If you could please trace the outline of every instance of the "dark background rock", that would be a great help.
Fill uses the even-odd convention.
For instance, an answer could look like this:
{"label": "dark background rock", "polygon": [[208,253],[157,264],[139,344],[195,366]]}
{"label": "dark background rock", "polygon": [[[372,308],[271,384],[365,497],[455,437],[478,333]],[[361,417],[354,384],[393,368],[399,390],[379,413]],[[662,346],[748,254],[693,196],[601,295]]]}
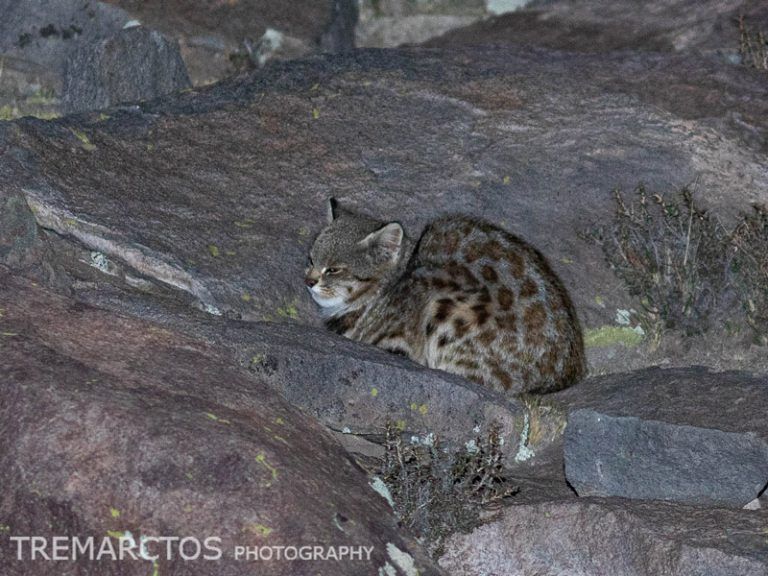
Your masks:
{"label": "dark background rock", "polygon": [[614,50],[677,51],[691,50],[716,51],[725,57],[737,61],[740,36],[738,28],[738,17],[743,15],[749,27],[756,31],[768,25],[768,7],[760,0],[676,0],[669,2],[621,0],[608,3],[598,0],[533,0],[522,10],[489,18],[448,32],[442,36],[429,40],[426,45],[440,47],[464,45],[505,44],[532,45],[564,50],[602,52]]}
{"label": "dark background rock", "polygon": [[1,0],[0,5],[3,17],[0,23],[0,50],[3,54],[20,58],[60,71],[76,49],[81,45],[95,43],[111,36],[122,28],[132,18],[124,10],[96,1],[64,0]]}
{"label": "dark background rock", "polygon": [[668,370],[654,369],[588,380],[573,389],[554,396],[568,409],[568,425],[565,432],[565,467],[567,480],[581,496],[597,495],[660,500],[672,500],[706,506],[725,506],[741,508],[757,497],[768,484],[768,427],[765,417],[768,407],[768,380],[736,372],[714,373],[702,368]]}
{"label": "dark background rock", "polygon": [[[350,0],[292,3],[289,10],[283,2],[271,0],[245,0],[234,2],[176,0],[172,2],[139,2],[131,0],[117,0],[110,3],[93,0],[0,0],[0,45],[0,121],[31,114],[48,119],[64,112],[81,111],[87,106],[102,107],[110,103],[149,99],[187,85],[186,73],[180,68],[175,43],[181,43],[181,53],[191,81],[197,85],[211,83],[239,71],[249,62],[248,49],[254,50],[253,61],[302,56],[315,51],[347,51],[354,47],[354,27],[357,19],[356,4]],[[123,32],[124,26],[140,23],[162,34],[167,39],[137,42],[137,32]],[[104,71],[104,43],[110,41],[107,50],[121,53]],[[115,77],[133,80],[116,86]],[[100,73],[87,72],[100,67],[93,60],[102,62]],[[65,80],[67,67],[71,73]]]}
{"label": "dark background rock", "polygon": [[161,3],[138,0],[107,0],[112,4],[121,7],[146,24],[179,41],[182,53],[193,84],[201,85],[220,80],[236,71],[230,56],[244,54],[246,42],[255,47],[264,39],[279,43],[265,53],[265,58],[296,58],[319,50],[344,51],[350,48],[356,18],[355,3],[349,0],[293,1],[288,6],[283,0],[240,0],[236,2],[223,2],[215,0],[167,0]]}
{"label": "dark background rock", "polygon": [[96,1],[64,0],[0,0],[0,61],[3,72],[0,76],[0,119],[5,120],[24,115],[33,115],[45,118],[54,117],[62,112],[60,99],[65,65],[79,48],[95,44],[117,33],[132,17],[124,11]]}
{"label": "dark background rock", "polygon": [[93,44],[86,44],[76,51],[66,63],[62,95],[64,111],[68,113],[102,109],[117,104],[151,99],[191,87],[190,81],[177,44],[169,40],[156,31],[148,30],[140,25],[118,32],[109,38]]}
{"label": "dark background rock", "polygon": [[323,33],[321,37],[320,43],[322,50],[326,52],[337,53],[349,52],[355,49],[355,29],[358,19],[358,6],[356,0],[334,0],[332,8],[332,13],[330,21],[327,28]]}
{"label": "dark background rock", "polygon": [[[219,537],[224,541],[222,562],[159,562],[155,570],[167,574],[252,574],[255,564],[232,559],[235,545],[374,545],[371,562],[324,562],[308,563],[275,562],[258,566],[261,574],[348,574],[375,573],[388,562],[394,566],[391,545],[412,556],[421,574],[438,573],[416,544],[400,532],[386,502],[369,487],[365,475],[321,426],[289,404],[261,380],[239,369],[208,344],[149,323],[66,301],[0,268],[0,362],[4,391],[0,399],[0,474],[4,488],[0,501],[0,524],[12,535],[101,537],[130,530],[132,535]],[[54,562],[15,562],[15,545],[3,537],[2,574],[72,574],[97,567],[99,574],[146,574],[152,571],[151,562],[83,562],[62,564]],[[35,324],[44,317],[48,326]]]}

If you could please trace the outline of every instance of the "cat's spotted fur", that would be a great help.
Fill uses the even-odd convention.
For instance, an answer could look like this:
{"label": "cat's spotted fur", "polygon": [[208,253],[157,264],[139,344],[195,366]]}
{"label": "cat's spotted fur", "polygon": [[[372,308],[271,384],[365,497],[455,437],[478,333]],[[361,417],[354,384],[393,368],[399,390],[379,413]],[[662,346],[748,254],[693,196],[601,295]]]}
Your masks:
{"label": "cat's spotted fur", "polygon": [[311,263],[305,281],[317,303],[322,307],[329,328],[352,339],[363,341],[406,356],[424,365],[457,374],[500,391],[521,392],[543,392],[561,389],[580,379],[585,372],[582,336],[576,313],[567,292],[542,255],[526,242],[484,221],[459,215],[438,219],[428,227],[415,246],[404,234],[399,223],[386,224],[342,209],[331,200],[329,225],[318,236],[310,252]]}

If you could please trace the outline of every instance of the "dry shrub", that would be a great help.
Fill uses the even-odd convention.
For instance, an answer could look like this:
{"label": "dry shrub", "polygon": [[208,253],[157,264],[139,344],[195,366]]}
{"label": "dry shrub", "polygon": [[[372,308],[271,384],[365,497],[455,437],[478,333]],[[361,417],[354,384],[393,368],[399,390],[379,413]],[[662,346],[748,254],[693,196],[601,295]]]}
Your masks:
{"label": "dry shrub", "polygon": [[517,491],[506,478],[503,470],[504,460],[499,426],[493,424],[486,435],[480,435],[456,451],[444,449],[437,438],[430,436],[429,441],[416,443],[404,441],[399,430],[391,424],[387,426],[385,453],[381,476],[388,488],[395,504],[395,511],[401,522],[418,536],[434,556],[441,555],[446,537],[455,532],[467,532],[480,524],[480,512],[482,508],[499,502]]}
{"label": "dry shrub", "polygon": [[587,239],[601,246],[607,262],[641,304],[638,321],[655,344],[665,330],[675,330],[689,336],[705,332],[716,326],[724,326],[728,332],[738,332],[738,325],[747,323],[758,341],[764,344],[768,343],[768,209],[760,207],[745,215],[733,229],[725,228],[716,216],[698,206],[691,191],[687,187],[672,196],[650,195],[642,185],[637,188],[633,197],[627,201],[618,189],[614,194],[616,212],[612,224],[596,227],[585,235]]}
{"label": "dry shrub", "polygon": [[729,308],[734,299],[729,287],[731,259],[728,249],[728,233],[718,220],[695,204],[692,193],[686,188],[669,199],[657,194],[650,195],[642,185],[636,189],[633,199],[626,200],[619,190],[615,191],[616,213],[611,226],[596,228],[587,236],[600,245],[608,263],[629,289],[630,294],[639,298],[642,308],[638,318],[644,330],[656,341],[664,329],[679,330],[688,335],[704,332],[717,320],[721,318],[723,310]]}
{"label": "dry shrub", "polygon": [[758,341],[764,345],[768,344],[768,206],[754,206],[752,212],[744,216],[733,232],[731,242],[734,253],[734,274],[747,322],[755,334]]}
{"label": "dry shrub", "polygon": [[749,67],[764,71],[768,71],[768,37],[764,32],[760,30],[753,32],[748,28],[743,15],[740,15],[738,21],[740,36],[740,41],[739,52],[743,64]]}

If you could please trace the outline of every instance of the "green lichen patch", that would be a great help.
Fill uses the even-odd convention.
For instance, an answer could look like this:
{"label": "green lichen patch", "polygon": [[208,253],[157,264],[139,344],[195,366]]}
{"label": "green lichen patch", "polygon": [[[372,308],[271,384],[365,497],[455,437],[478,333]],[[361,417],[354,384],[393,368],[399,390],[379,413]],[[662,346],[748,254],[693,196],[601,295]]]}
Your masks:
{"label": "green lichen patch", "polygon": [[626,326],[619,326],[605,325],[598,328],[588,329],[585,332],[584,343],[587,348],[600,348],[621,345],[628,347],[635,347],[641,344],[644,338],[643,334],[637,329]]}
{"label": "green lichen patch", "polygon": [[223,419],[212,413],[206,411],[205,416],[209,419],[222,424],[230,424],[230,420]]}
{"label": "green lichen patch", "polygon": [[273,529],[269,527],[262,524],[254,523],[253,524],[249,524],[244,527],[243,531],[251,533],[264,538],[268,537],[273,531]]}
{"label": "green lichen patch", "polygon": [[277,309],[278,316],[286,318],[296,319],[299,317],[298,310],[294,301],[283,306],[282,306]]}
{"label": "green lichen patch", "polygon": [[271,486],[273,482],[277,480],[278,476],[278,472],[276,468],[268,463],[266,459],[266,455],[264,453],[260,453],[256,456],[255,460],[269,471],[271,476],[271,481],[264,485],[267,487]]}
{"label": "green lichen patch", "polygon": [[89,137],[84,132],[77,130],[71,127],[70,130],[75,137],[80,141],[82,148],[88,151],[92,151],[96,149],[96,145],[92,143]]}
{"label": "green lichen patch", "polygon": [[410,404],[410,408],[412,411],[417,412],[422,415],[422,416],[427,414],[428,410],[428,408],[427,404],[418,404],[414,402]]}

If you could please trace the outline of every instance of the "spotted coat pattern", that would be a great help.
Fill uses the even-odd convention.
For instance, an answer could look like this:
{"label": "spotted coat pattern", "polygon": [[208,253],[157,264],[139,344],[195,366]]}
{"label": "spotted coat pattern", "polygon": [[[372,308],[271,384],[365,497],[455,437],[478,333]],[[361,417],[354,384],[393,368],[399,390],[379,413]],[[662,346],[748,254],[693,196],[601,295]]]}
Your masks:
{"label": "spotted coat pattern", "polygon": [[[402,276],[372,298],[363,297],[375,284],[374,278],[350,295],[350,307],[341,315],[328,319],[327,327],[352,339],[370,343],[396,353],[403,354],[424,365],[457,374],[495,390],[512,393],[553,391],[567,387],[581,378],[585,372],[584,356],[581,330],[570,296],[541,253],[521,239],[481,220],[460,216],[453,216],[437,220],[427,228],[415,248]],[[354,299],[364,303],[355,307]]]}

